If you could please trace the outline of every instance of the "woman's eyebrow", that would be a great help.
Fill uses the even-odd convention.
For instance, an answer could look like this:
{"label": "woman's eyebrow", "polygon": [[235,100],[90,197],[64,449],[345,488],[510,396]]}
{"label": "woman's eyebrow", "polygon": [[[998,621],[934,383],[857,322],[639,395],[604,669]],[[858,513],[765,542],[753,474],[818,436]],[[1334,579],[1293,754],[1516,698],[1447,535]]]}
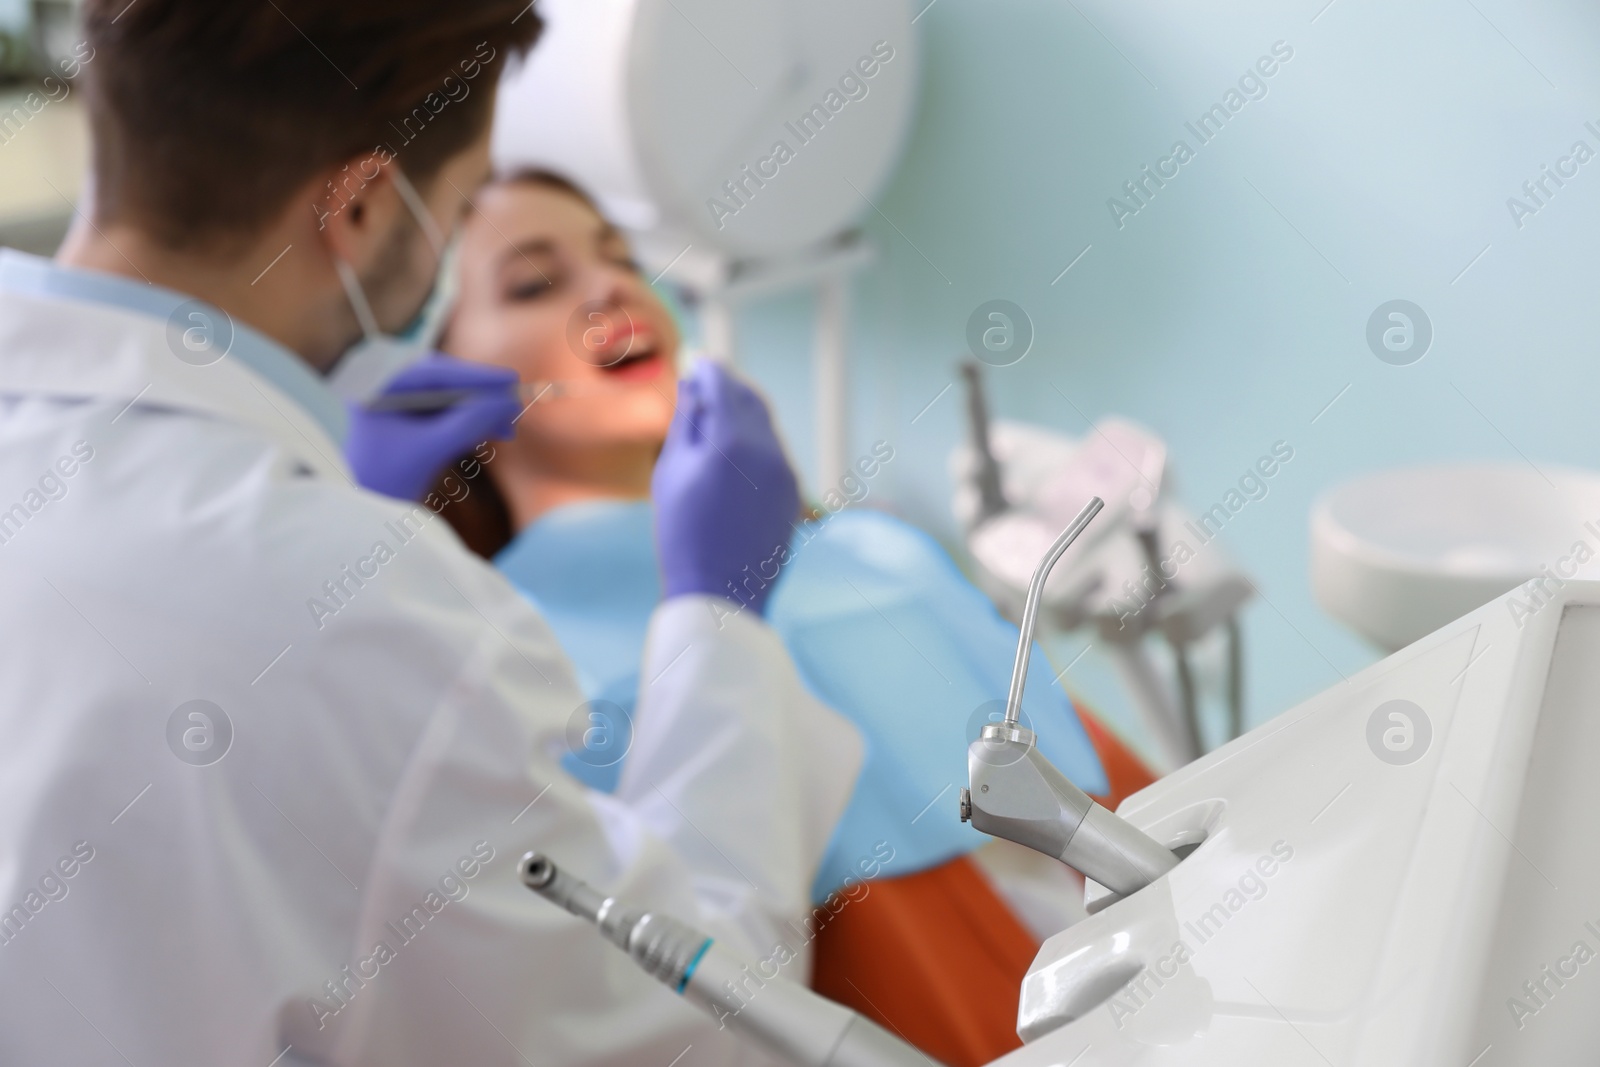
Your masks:
{"label": "woman's eyebrow", "polygon": [[547,238],[533,238],[512,243],[502,256],[502,266],[515,258],[527,259],[531,255],[552,255],[556,250],[555,242]]}

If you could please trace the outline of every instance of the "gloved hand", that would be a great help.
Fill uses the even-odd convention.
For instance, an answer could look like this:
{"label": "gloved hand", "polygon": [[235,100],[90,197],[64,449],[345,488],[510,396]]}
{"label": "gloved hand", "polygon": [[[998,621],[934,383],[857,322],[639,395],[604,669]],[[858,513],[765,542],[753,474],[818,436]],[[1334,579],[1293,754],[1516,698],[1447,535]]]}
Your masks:
{"label": "gloved hand", "polygon": [[524,406],[516,392],[517,374],[509,369],[470,363],[434,352],[399,373],[382,394],[435,390],[470,390],[476,395],[445,409],[427,412],[373,411],[359,404],[350,404],[350,426],[344,452],[358,483],[371,490],[406,500],[421,500],[441,469],[490,438],[506,440],[514,435],[513,422]]}
{"label": "gloved hand", "polygon": [[715,362],[700,360],[690,377],[679,384],[678,409],[652,477],[656,535],[666,597],[690,594],[716,595],[763,612],[781,565],[786,562],[792,524],[798,516],[799,500],[795,477],[775,436],[764,401]]}

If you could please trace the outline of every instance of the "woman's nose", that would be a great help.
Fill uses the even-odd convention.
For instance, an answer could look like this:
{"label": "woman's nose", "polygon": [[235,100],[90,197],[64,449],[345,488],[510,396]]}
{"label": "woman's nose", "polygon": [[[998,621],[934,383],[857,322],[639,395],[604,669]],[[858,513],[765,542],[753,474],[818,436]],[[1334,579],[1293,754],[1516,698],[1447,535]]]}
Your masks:
{"label": "woman's nose", "polygon": [[634,270],[620,265],[602,264],[595,268],[590,284],[591,300],[621,306],[632,303],[637,299],[642,280]]}

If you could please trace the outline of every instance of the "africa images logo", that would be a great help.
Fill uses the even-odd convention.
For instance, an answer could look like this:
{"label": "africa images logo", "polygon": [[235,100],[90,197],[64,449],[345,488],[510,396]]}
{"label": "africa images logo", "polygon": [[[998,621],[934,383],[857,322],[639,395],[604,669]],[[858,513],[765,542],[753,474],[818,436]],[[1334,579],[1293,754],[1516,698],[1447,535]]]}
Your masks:
{"label": "africa images logo", "polygon": [[1421,759],[1430,748],[1432,736],[1431,720],[1421,707],[1409,700],[1397,699],[1380,704],[1368,718],[1365,734],[1369,749],[1383,762],[1397,766],[1408,765]]}
{"label": "africa images logo", "polygon": [[171,713],[166,724],[166,737],[169,748],[178,759],[192,766],[208,766],[221,760],[228,753],[233,737],[233,727],[229,716],[218,704],[202,699],[195,699],[182,704]]}

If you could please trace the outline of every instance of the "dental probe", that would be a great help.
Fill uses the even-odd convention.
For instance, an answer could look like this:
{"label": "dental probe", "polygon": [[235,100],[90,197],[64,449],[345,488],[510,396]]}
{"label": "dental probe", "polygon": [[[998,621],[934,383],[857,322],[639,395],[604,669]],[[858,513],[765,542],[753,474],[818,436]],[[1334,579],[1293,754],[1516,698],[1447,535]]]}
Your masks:
{"label": "dental probe", "polygon": [[713,939],[669,917],[636,909],[562,871],[545,855],[529,851],[519,863],[520,878],[530,890],[597,926],[602,936],[625,951],[644,970],[746,1038],[799,1067],[941,1067],[922,1052],[858,1014],[784,978],[759,976],[760,970],[721,948]]}
{"label": "dental probe", "polygon": [[[401,412],[422,413],[443,410],[470,399],[483,395],[481,390],[451,388],[447,389],[419,390],[380,395],[365,405],[367,410],[377,412]],[[620,387],[607,383],[547,381],[521,382],[517,387],[518,394],[533,403],[566,396],[620,391]]]}
{"label": "dental probe", "polygon": [[1044,554],[1030,581],[1004,719],[987,725],[968,747],[969,787],[960,794],[960,818],[986,834],[1011,840],[1058,859],[1120,895],[1132,894],[1177,865],[1177,856],[1131,824],[1096,803],[1049,762],[1035,747],[1036,734],[1020,723],[1021,703],[1044,584],[1053,566],[1105,505],[1095,496]]}

